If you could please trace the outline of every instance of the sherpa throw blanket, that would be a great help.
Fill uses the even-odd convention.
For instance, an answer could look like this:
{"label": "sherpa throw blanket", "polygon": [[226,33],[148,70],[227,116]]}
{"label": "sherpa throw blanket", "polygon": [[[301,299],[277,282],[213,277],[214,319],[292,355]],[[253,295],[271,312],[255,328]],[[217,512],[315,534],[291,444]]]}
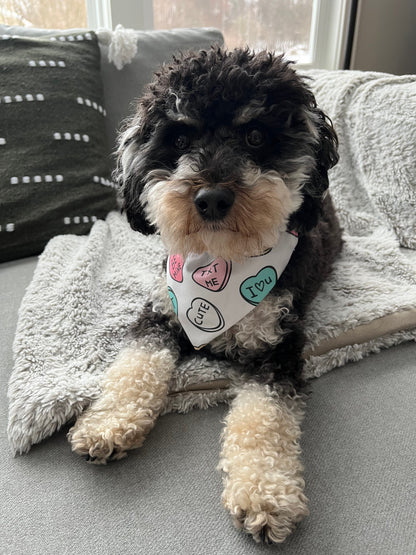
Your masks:
{"label": "sherpa throw blanket", "polygon": [[[313,86],[319,104],[332,118],[340,139],[340,162],[330,173],[331,190],[345,233],[345,246],[332,275],[322,288],[309,310],[306,320],[307,337],[305,377],[316,377],[333,368],[389,346],[408,340],[416,340],[416,250],[416,168],[414,147],[416,143],[416,77],[394,77],[370,72],[310,72],[314,80]],[[21,304],[14,346],[15,364],[9,384],[9,438],[14,453],[23,453],[77,416],[100,393],[100,378],[127,340],[127,332],[155,284],[165,252],[158,236],[145,237],[130,229],[124,217],[115,212],[109,214],[106,220],[96,222],[88,236],[58,236],[50,242],[40,259],[32,281]],[[234,369],[228,364],[212,363],[197,354],[184,361],[173,378],[165,411],[185,411],[193,407],[205,407],[230,397],[231,391],[227,386]]]}

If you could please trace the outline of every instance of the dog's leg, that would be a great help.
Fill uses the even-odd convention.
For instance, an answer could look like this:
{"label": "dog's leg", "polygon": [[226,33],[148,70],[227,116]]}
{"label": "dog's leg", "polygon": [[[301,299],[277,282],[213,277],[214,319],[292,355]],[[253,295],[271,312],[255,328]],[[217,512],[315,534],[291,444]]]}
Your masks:
{"label": "dog's leg", "polygon": [[161,410],[167,394],[169,380],[176,361],[168,349],[152,352],[143,347],[125,349],[109,368],[102,383],[102,392],[99,398],[80,416],[68,435],[73,451],[79,454],[88,456],[89,460],[98,464],[104,464],[109,460],[122,459],[127,451],[141,446],[147,434],[153,426]]}
{"label": "dog's leg", "polygon": [[303,415],[303,401],[298,397],[285,397],[267,386],[254,383],[248,383],[240,389],[227,417],[219,468],[225,472],[223,502],[230,513],[236,526],[251,534],[256,541],[283,542],[302,518],[308,514],[307,500],[303,492],[304,482],[302,475],[303,468],[299,459],[300,453],[299,441],[300,433],[300,425]]}
{"label": "dog's leg", "polygon": [[141,446],[146,436],[153,426],[164,404],[168,391],[169,381],[178,357],[178,350],[172,336],[165,324],[166,319],[158,319],[148,308],[137,327],[140,337],[136,344],[122,351],[107,371],[102,382],[102,391],[99,397],[83,412],[69,432],[68,437],[74,452],[87,456],[90,461],[100,465],[109,461],[123,458],[127,451]]}

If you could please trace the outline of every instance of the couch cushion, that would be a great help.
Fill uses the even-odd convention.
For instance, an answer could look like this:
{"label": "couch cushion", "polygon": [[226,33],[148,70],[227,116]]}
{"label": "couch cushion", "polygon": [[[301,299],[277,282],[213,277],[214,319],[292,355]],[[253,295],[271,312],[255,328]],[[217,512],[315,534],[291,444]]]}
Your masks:
{"label": "couch cushion", "polygon": [[76,34],[63,34],[46,37],[20,37],[4,34],[0,38],[1,67],[0,94],[0,119],[2,123],[0,136],[0,262],[40,253],[51,237],[64,233],[85,234],[96,219],[104,217],[108,211],[116,206],[115,195],[110,179],[110,168],[105,136],[105,113],[100,72],[100,52],[96,35],[90,31]]}

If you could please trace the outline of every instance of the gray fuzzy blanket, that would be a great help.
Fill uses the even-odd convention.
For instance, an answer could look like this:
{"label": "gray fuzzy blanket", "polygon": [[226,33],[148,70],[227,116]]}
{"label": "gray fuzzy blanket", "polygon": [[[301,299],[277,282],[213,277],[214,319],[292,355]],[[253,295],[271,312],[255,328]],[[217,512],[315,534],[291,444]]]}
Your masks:
{"label": "gray fuzzy blanket", "polygon": [[[408,340],[416,340],[416,250],[416,168],[414,146],[416,142],[416,77],[396,77],[378,74],[354,72],[318,72],[310,72],[315,80],[313,85],[319,104],[332,118],[340,139],[340,162],[331,172],[331,190],[345,233],[345,246],[332,275],[313,303],[306,318],[307,337],[305,377],[316,377],[331,369],[381,349]],[[60,236],[53,239],[40,258],[34,276],[21,305],[14,346],[15,363],[9,386],[9,440],[14,453],[23,453],[76,417],[100,393],[100,377],[127,340],[127,331],[155,284],[165,252],[158,236],[145,237],[131,231],[125,219],[117,213],[110,213],[105,221],[97,221],[88,236]],[[234,370],[229,364],[211,364],[198,354],[183,362],[173,379],[165,411],[186,411],[193,407],[203,408],[229,398],[232,390],[227,387]]]}

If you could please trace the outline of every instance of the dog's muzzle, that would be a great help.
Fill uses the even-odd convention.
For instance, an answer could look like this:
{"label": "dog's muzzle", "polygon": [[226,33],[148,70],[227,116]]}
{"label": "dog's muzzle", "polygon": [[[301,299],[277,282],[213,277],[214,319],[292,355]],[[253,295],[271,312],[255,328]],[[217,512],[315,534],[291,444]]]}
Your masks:
{"label": "dog's muzzle", "polygon": [[211,221],[218,221],[224,219],[229,212],[234,202],[235,195],[230,189],[222,187],[214,187],[212,188],[203,188],[199,189],[194,198],[194,203],[199,213],[204,220]]}

